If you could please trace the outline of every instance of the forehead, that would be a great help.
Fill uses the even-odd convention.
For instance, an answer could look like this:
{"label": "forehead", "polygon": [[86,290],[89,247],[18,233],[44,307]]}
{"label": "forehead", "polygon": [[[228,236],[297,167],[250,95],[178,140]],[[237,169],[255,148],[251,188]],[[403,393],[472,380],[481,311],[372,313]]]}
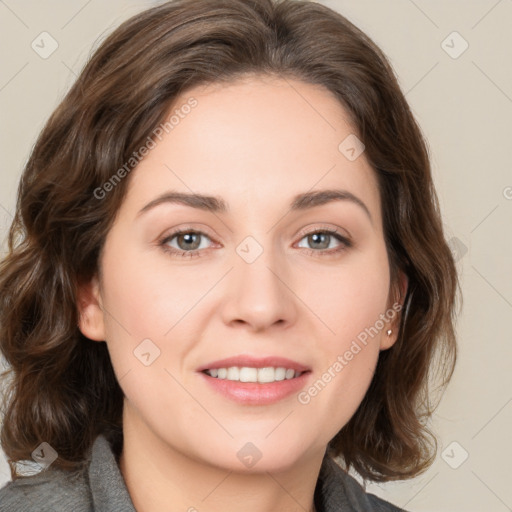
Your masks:
{"label": "forehead", "polygon": [[380,219],[380,204],[376,177],[363,152],[355,159],[347,157],[347,147],[357,143],[356,129],[349,120],[349,116],[335,96],[323,87],[288,78],[257,76],[244,78],[228,84],[215,83],[190,89],[176,98],[163,123],[172,118],[172,128],[166,130],[132,173],[127,202],[130,207],[142,206],[166,189],[220,196],[229,204],[230,210],[257,205],[262,208],[272,204],[282,205],[298,194],[317,189],[343,188],[363,199],[375,218]]}

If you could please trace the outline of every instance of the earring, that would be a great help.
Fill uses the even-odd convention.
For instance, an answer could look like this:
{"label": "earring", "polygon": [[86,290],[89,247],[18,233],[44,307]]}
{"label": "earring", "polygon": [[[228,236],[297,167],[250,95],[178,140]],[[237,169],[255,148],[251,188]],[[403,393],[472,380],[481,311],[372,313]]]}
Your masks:
{"label": "earring", "polygon": [[392,330],[390,329],[389,330],[388,329],[386,333],[389,337],[392,333]]}

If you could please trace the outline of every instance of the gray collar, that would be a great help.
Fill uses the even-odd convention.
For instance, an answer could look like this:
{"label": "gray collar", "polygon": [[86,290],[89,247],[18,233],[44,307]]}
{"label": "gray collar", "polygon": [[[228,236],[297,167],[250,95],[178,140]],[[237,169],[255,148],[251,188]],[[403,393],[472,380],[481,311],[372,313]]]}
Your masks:
{"label": "gray collar", "polygon": [[90,485],[94,506],[94,510],[98,512],[136,512],[121,472],[118,466],[111,446],[109,442],[103,435],[99,435],[94,442],[91,455],[91,460],[88,471]]}

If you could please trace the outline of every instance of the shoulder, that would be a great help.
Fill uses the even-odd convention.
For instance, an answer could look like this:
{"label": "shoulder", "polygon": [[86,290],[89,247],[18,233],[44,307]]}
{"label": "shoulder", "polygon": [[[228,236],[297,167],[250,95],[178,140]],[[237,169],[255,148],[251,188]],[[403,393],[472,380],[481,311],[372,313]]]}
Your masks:
{"label": "shoulder", "polygon": [[353,477],[344,472],[345,482],[347,493],[354,503],[364,505],[361,510],[376,512],[407,512],[406,510],[383,499],[371,493],[367,493],[360,483]]}
{"label": "shoulder", "polygon": [[6,484],[0,491],[0,512],[93,512],[99,510],[122,512],[136,512],[116,460],[117,450],[115,440],[100,434],[96,438],[79,468],[73,471],[68,471],[51,466],[36,475],[18,478]]}
{"label": "shoulder", "polygon": [[35,475],[21,477],[9,482],[0,489],[0,512],[67,512],[71,509],[75,512],[93,512],[92,502],[84,471],[70,471],[48,468]]}
{"label": "shoulder", "polygon": [[352,512],[409,512],[404,509],[387,501],[371,493],[367,493],[363,487],[354,477],[350,475],[331,458],[327,456],[323,462],[321,475],[322,487],[325,501],[324,508],[325,512],[333,512],[341,507]]}

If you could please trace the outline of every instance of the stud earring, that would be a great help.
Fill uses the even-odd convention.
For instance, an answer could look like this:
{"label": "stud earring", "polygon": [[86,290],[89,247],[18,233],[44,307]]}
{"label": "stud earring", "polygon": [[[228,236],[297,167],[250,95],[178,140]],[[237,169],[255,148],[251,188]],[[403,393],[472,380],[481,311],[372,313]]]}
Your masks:
{"label": "stud earring", "polygon": [[392,330],[390,329],[388,331],[387,329],[387,334],[389,337],[392,333]]}

